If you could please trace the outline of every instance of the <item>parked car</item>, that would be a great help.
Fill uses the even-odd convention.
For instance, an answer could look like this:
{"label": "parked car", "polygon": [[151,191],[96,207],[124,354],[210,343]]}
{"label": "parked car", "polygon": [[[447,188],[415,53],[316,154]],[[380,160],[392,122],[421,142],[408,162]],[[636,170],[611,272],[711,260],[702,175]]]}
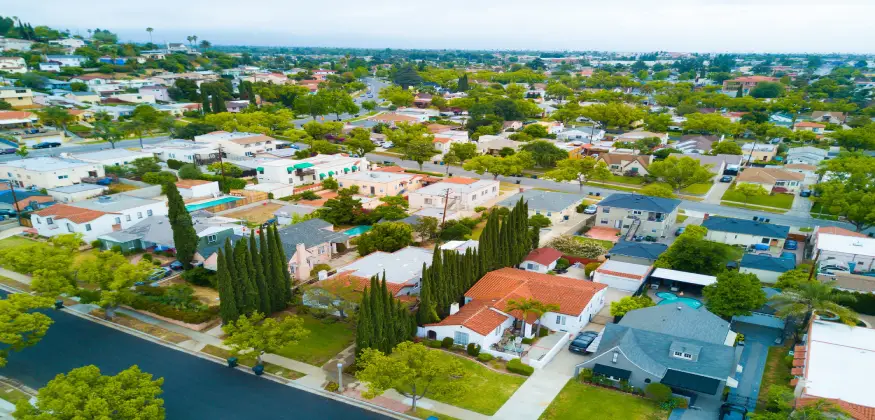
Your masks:
{"label": "parked car", "polygon": [[596,214],[597,212],[597,206],[593,204],[586,206],[583,212],[585,214]]}
{"label": "parked car", "polygon": [[679,227],[675,232],[675,236],[679,236],[685,231],[685,227],[681,226],[683,227]]}
{"label": "parked car", "polygon": [[798,243],[796,240],[792,240],[788,239],[789,240],[786,240],[784,245],[784,249],[791,250],[797,250],[798,248]]}
{"label": "parked car", "polygon": [[810,197],[812,192],[808,189],[804,189],[800,191],[800,197]]}
{"label": "parked car", "polygon": [[173,272],[169,268],[163,267],[159,267],[152,271],[147,279],[148,281],[152,282],[163,279],[171,274]]}
{"label": "parked car", "polygon": [[391,142],[383,142],[381,146],[387,149],[392,147],[395,145]]}
{"label": "parked car", "polygon": [[183,263],[177,260],[170,263],[169,266],[172,270],[182,270],[184,267]]}
{"label": "parked car", "polygon": [[732,182],[733,178],[732,177],[728,175],[725,175],[720,178],[720,182],[724,183],[728,183]]}
{"label": "parked car", "polygon": [[595,339],[598,335],[598,333],[593,331],[586,331],[578,333],[578,334],[569,345],[569,351],[576,353],[583,354],[591,354],[586,349]]}
{"label": "parked car", "polygon": [[12,148],[3,148],[5,149],[0,149],[0,155],[15,154],[17,150],[18,149]]}
{"label": "parked car", "polygon": [[41,149],[52,148],[61,146],[61,142],[40,142],[42,143],[38,143],[33,146],[33,149]]}

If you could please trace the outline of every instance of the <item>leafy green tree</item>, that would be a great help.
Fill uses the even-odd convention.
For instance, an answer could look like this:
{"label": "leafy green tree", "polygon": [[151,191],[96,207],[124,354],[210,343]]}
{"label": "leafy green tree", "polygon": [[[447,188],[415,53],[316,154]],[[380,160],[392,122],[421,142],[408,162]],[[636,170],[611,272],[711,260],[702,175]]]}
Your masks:
{"label": "leafy green tree", "polygon": [[327,104],[324,96],[314,95],[301,95],[296,98],[294,102],[294,109],[297,114],[308,115],[312,117],[313,121],[315,121],[317,117],[324,115],[329,112]]}
{"label": "leafy green tree", "polygon": [[274,353],[286,346],[297,342],[307,337],[309,332],[303,325],[303,320],[295,315],[290,315],[278,320],[274,318],[266,318],[261,312],[255,312],[250,316],[242,315],[235,321],[221,327],[227,336],[225,344],[231,347],[233,353],[237,355],[250,351],[256,354],[258,364],[262,364],[262,356],[267,352]]}
{"label": "leafy green tree", "polygon": [[733,141],[729,140],[725,140],[717,143],[713,145],[712,149],[712,153],[715,154],[742,155],[742,151],[741,146],[737,143]]}
{"label": "leafy green tree", "polygon": [[528,222],[528,226],[540,229],[546,228],[552,226],[552,221],[547,217],[541,214],[537,214],[530,216]]}
{"label": "leafy green tree", "polygon": [[674,156],[670,156],[664,160],[652,162],[648,168],[648,172],[653,176],[670,186],[676,194],[681,190],[695,184],[710,182],[714,175],[709,168],[712,165],[702,165],[700,161],[687,156],[679,158]]}
{"label": "leafy green tree", "polygon": [[561,103],[564,98],[574,95],[574,90],[561,83],[555,82],[557,83],[549,83],[545,89],[545,93],[549,96],[557,99]]}
{"label": "leafy green tree", "polygon": [[450,147],[450,151],[463,163],[472,158],[478,155],[477,149],[477,145],[473,143],[453,143]]}
{"label": "leafy green tree", "polygon": [[433,239],[437,236],[439,225],[439,221],[436,217],[426,216],[418,219],[412,226],[414,232],[424,241],[428,241]]}
{"label": "leafy green tree", "polygon": [[[430,134],[426,126],[421,124],[416,124],[400,123],[396,125],[396,129],[385,132],[388,141],[392,142],[395,147],[404,148],[410,143],[415,140],[427,140],[431,145],[435,135]],[[432,149],[434,148],[432,144]]]}
{"label": "leafy green tree", "polygon": [[378,104],[375,101],[371,100],[366,100],[361,103],[361,107],[368,111],[373,111],[377,108]]}
{"label": "leafy green tree", "polygon": [[512,299],[508,300],[505,309],[505,311],[509,313],[514,312],[518,312],[522,315],[515,317],[521,324],[521,335],[526,338],[529,334],[526,333],[527,314],[534,312],[540,302],[534,299],[528,298],[522,298],[518,299]]}
{"label": "leafy green tree", "polygon": [[779,294],[772,297],[768,303],[777,310],[776,314],[781,317],[792,316],[803,321],[803,325],[807,325],[809,318],[816,312],[835,315],[839,317],[841,322],[853,326],[858,322],[858,315],[852,310],[841,304],[853,302],[856,298],[849,294],[836,294],[835,282],[824,283],[817,281],[807,281],[791,289],[785,289]]}
{"label": "leafy green tree", "polygon": [[382,98],[390,102],[397,107],[404,107],[413,105],[414,96],[412,92],[397,86],[391,85],[393,86],[387,86],[380,90],[379,95]]}
{"label": "leafy green tree", "polygon": [[433,156],[439,154],[439,152],[434,146],[433,141],[427,138],[412,139],[404,148],[404,152],[403,159],[410,160],[417,162],[420,171],[422,170],[424,162]]}
{"label": "leafy green tree", "polygon": [[364,216],[364,211],[360,200],[352,196],[357,193],[357,189],[346,188],[338,191],[338,197],[326,201],[326,202],[318,212],[320,218],[329,222],[335,225],[350,225],[355,223]]}
{"label": "leafy green tree", "polygon": [[233,255],[225,255],[225,249],[231,249],[230,240],[226,239],[225,247],[218,251],[216,280],[220,303],[220,316],[225,324],[236,320],[240,315],[240,310],[237,304],[238,299],[232,278],[231,269],[227,259]]}
{"label": "leafy green tree", "polygon": [[13,107],[9,102],[2,100],[0,100],[0,110],[11,110],[14,108]]}
{"label": "leafy green tree", "polygon": [[75,121],[75,117],[65,109],[57,106],[54,106],[45,108],[38,113],[41,122],[44,124],[63,129],[65,132],[67,129],[67,125]]}
{"label": "leafy green tree", "polygon": [[208,165],[207,169],[215,174],[221,175],[223,174],[228,177],[238,177],[242,176],[242,169],[232,163],[228,162],[216,162]]}
{"label": "leafy green tree", "polygon": [[356,378],[368,388],[361,394],[366,398],[373,398],[382,394],[387,390],[394,389],[412,401],[412,408],[415,412],[417,401],[429,395],[440,395],[444,397],[460,395],[467,391],[463,381],[466,373],[460,361],[453,357],[448,357],[440,351],[430,350],[422,344],[407,342],[396,345],[391,355],[369,348],[363,350],[357,364]]}
{"label": "leafy green tree", "polygon": [[615,317],[622,316],[631,311],[656,305],[648,296],[643,295],[641,296],[627,296],[622,298],[618,301],[612,302],[610,306],[610,314]]}
{"label": "leafy green tree", "polygon": [[733,123],[727,118],[715,113],[708,114],[694,113],[685,115],[686,119],[683,125],[684,131],[689,132],[698,132],[718,134],[733,134],[737,129],[737,125]]}
{"label": "leafy green tree", "polygon": [[649,184],[638,190],[640,194],[649,196],[667,198],[677,198],[673,191],[672,188],[663,184]]}
{"label": "leafy green tree", "polygon": [[348,92],[338,89],[331,89],[329,90],[320,90],[317,94],[325,95],[325,101],[328,113],[334,113],[337,121],[340,121],[340,114],[355,114],[359,112],[359,108]]}
{"label": "leafy green tree", "polygon": [[16,405],[16,410],[13,414],[16,419],[29,420],[55,419],[96,418],[126,420],[138,420],[142,419],[161,420],[165,418],[164,400],[158,397],[162,394],[163,377],[153,381],[153,376],[142,371],[135,365],[113,376],[102,375],[100,369],[93,364],[75,369],[66,374],[59,374],[38,391],[35,405],[31,405],[27,399],[20,400]]}
{"label": "leafy green tree", "polygon": [[385,222],[374,225],[372,229],[358,237],[356,244],[359,255],[367,255],[375,251],[393,252],[412,244],[413,241],[412,236],[413,230],[408,224],[400,222]]}
{"label": "leafy green tree", "polygon": [[875,150],[875,123],[870,123],[866,125],[848,130],[837,130],[829,135],[842,147],[847,149],[852,152],[860,150]]}
{"label": "leafy green tree", "polygon": [[354,128],[349,134],[349,136],[344,143],[347,149],[361,157],[375,150],[376,146],[370,138],[370,133],[367,129],[359,128]]}
{"label": "leafy green tree", "polygon": [[29,154],[29,151],[27,146],[25,145],[21,145],[15,152],[16,155],[22,158],[26,158]]}
{"label": "leafy green tree", "polygon": [[184,164],[178,171],[178,175],[180,179],[199,179],[202,175],[202,173],[197,165],[193,164]]}
{"label": "leafy green tree", "polygon": [[379,199],[384,203],[371,212],[372,220],[377,221],[390,221],[403,219],[408,216],[407,211],[409,207],[409,202],[401,196],[384,196]]}
{"label": "leafy green tree", "polygon": [[584,184],[591,179],[605,179],[609,178],[611,174],[604,162],[600,162],[592,157],[586,157],[582,158],[568,158],[557,162],[556,169],[550,171],[545,174],[545,177],[557,181],[578,181],[581,191]]}
{"label": "leafy green tree", "polygon": [[722,252],[717,244],[704,239],[708,229],[695,225],[688,225],[685,230],[667,250],[660,255],[654,265],[658,268],[664,268],[675,269],[707,275],[714,275],[724,269]]}
{"label": "leafy green tree", "polygon": [[13,351],[17,352],[36,344],[44,337],[49,327],[54,321],[46,315],[35,310],[51,307],[53,301],[49,298],[36,296],[20,293],[10,294],[4,299],[0,300],[0,343],[4,344],[0,352],[0,367],[6,366],[9,353]]}
{"label": "leafy green tree", "polygon": [[728,319],[734,316],[741,316],[750,315],[752,311],[761,307],[766,303],[767,299],[765,294],[756,275],[732,270],[722,272],[717,274],[717,282],[707,286],[703,289],[703,294],[706,299],[706,305],[707,309],[717,315]]}
{"label": "leafy green tree", "polygon": [[328,121],[322,123],[315,121],[310,121],[302,125],[302,127],[306,133],[310,135],[314,139],[319,140],[324,139],[329,135],[337,136],[341,134],[343,127],[343,123]]}
{"label": "leafy green tree", "polygon": [[550,137],[546,127],[540,124],[527,124],[522,130],[523,133],[527,134],[533,138],[545,138]]}
{"label": "leafy green tree", "polygon": [[775,287],[782,290],[789,289],[797,289],[802,285],[808,283],[811,279],[811,266],[803,264],[794,269],[783,273],[779,276]]}
{"label": "leafy green tree", "polygon": [[551,168],[555,167],[557,162],[568,157],[568,152],[559,148],[554,144],[550,142],[542,140],[530,142],[521,147],[520,149],[531,153],[537,165],[543,168]]}
{"label": "leafy green tree", "polygon": [[112,319],[118,306],[127,302],[130,294],[129,290],[135,283],[145,281],[154,269],[153,265],[143,259],[136,264],[131,264],[126,257],[119,253],[111,251],[96,252],[76,263],[76,276],[80,281],[98,286],[101,291],[99,304],[105,311],[106,319]]}
{"label": "leafy green tree", "polygon": [[193,225],[192,219],[186,207],[183,199],[174,183],[168,183],[166,186],[166,194],[168,198],[168,217],[173,232],[174,246],[176,250],[176,257],[185,267],[189,267],[196,251],[199,239]]}
{"label": "leafy green tree", "polygon": [[157,163],[155,158],[149,157],[145,157],[136,159],[129,164],[133,168],[134,176],[142,178],[146,173],[153,172],[159,172],[163,169]]}
{"label": "leafy green tree", "polygon": [[653,114],[647,115],[644,119],[645,124],[645,128],[649,131],[654,132],[666,132],[673,123],[670,114]]}
{"label": "leafy green tree", "polygon": [[775,82],[759,82],[754,88],[750,90],[749,95],[755,98],[776,98],[780,96],[784,93],[784,87],[782,84]]}
{"label": "leafy green tree", "polygon": [[639,108],[629,106],[622,103],[613,102],[605,104],[594,104],[582,108],[581,115],[606,127],[617,127],[622,128],[629,127],[637,121],[641,120],[645,117],[646,112]]}
{"label": "leafy green tree", "polygon": [[115,149],[116,143],[122,138],[123,132],[118,124],[108,121],[99,121],[93,124],[94,129],[93,131],[95,135],[102,140],[110,143],[112,148]]}

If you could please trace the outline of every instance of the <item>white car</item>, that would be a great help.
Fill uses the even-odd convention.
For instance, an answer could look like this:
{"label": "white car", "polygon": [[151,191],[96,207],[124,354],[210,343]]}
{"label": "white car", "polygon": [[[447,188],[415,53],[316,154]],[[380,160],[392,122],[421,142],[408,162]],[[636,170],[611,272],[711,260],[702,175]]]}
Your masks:
{"label": "white car", "polygon": [[596,214],[597,212],[597,206],[593,204],[586,206],[583,212],[585,214]]}
{"label": "white car", "polygon": [[391,142],[383,142],[381,146],[387,149],[392,147],[395,145]]}

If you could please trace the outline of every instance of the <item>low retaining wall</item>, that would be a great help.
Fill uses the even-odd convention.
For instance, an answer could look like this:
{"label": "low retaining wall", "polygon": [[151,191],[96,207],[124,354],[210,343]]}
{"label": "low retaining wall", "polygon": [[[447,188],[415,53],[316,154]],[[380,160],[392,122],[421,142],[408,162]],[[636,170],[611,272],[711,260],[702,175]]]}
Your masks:
{"label": "low retaining wall", "polygon": [[133,312],[164,321],[189,329],[197,331],[202,331],[213,326],[218,319],[207,321],[203,323],[197,324],[191,324],[165,317],[149,312],[135,309],[126,305],[122,305],[121,307]]}
{"label": "low retaining wall", "polygon": [[487,353],[497,358],[507,361],[509,361],[513,359],[520,358],[520,356],[515,354],[506,353],[494,350],[487,348],[481,348],[481,353]]}
{"label": "low retaining wall", "polygon": [[558,353],[560,351],[565,348],[565,347],[571,339],[572,335],[571,333],[564,333],[564,336],[542,357],[538,360],[529,360],[528,364],[532,367],[537,369],[541,369],[547,365]]}

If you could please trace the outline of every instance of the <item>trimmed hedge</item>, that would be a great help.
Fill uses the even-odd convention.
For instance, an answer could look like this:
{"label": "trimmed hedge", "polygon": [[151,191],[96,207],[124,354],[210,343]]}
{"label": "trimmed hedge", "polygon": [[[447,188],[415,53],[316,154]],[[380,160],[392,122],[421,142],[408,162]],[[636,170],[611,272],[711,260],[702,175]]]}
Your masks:
{"label": "trimmed hedge", "polygon": [[519,358],[516,358],[511,360],[507,363],[506,367],[508,371],[526,376],[530,376],[534,372],[534,368],[530,366],[523,364]]}
{"label": "trimmed hedge", "polygon": [[494,359],[494,356],[488,353],[480,353],[477,357],[478,360],[485,363],[490,361]]}
{"label": "trimmed hedge", "polygon": [[178,160],[172,159],[168,159],[166,162],[169,168],[176,170],[180,169],[182,166],[186,164],[187,163]]}
{"label": "trimmed hedge", "polygon": [[467,354],[476,357],[480,354],[481,348],[481,346],[477,344],[473,343],[469,343],[467,346],[466,350]]}
{"label": "trimmed hedge", "polygon": [[131,299],[130,306],[135,309],[150,312],[160,316],[191,324],[198,324],[212,320],[218,316],[219,306],[210,307],[206,310],[200,311],[190,311],[177,309],[171,306],[156,302],[145,296],[135,296]]}
{"label": "trimmed hedge", "polygon": [[453,338],[449,337],[445,337],[441,342],[441,347],[445,348],[443,349],[448,349],[452,348],[454,342]]}

